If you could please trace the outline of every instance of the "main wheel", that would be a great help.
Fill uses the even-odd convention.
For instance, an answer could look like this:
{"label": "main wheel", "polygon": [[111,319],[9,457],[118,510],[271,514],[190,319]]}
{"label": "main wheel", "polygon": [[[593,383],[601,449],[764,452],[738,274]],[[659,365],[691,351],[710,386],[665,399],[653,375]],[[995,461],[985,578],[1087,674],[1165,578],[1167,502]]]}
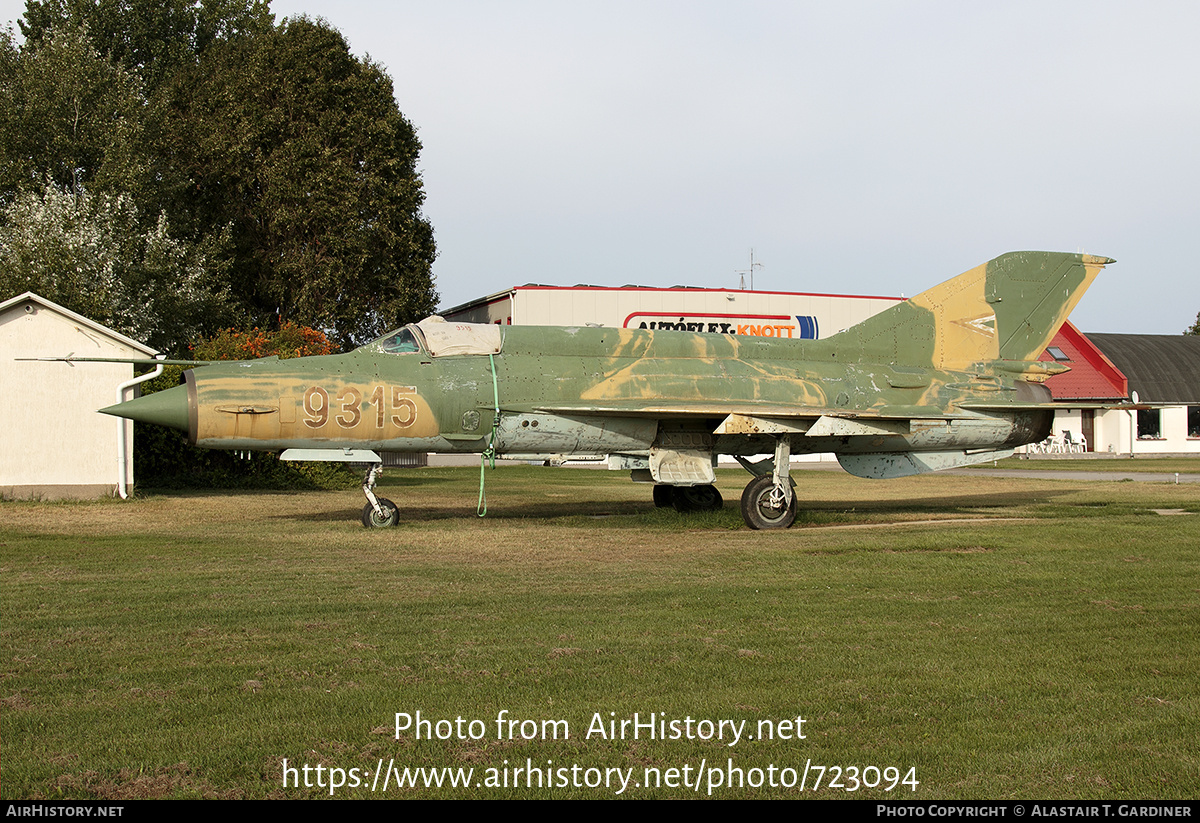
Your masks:
{"label": "main wheel", "polygon": [[365,528],[379,528],[395,526],[398,522],[399,518],[398,508],[395,503],[386,498],[378,497],[377,499],[383,511],[383,518],[378,515],[372,505],[368,502],[364,507],[361,520]]}
{"label": "main wheel", "polygon": [[672,488],[672,504],[677,512],[684,513],[696,511],[707,511],[720,509],[723,505],[723,498],[714,485],[699,485],[697,486],[676,486],[667,488]]}
{"label": "main wheel", "polygon": [[796,500],[794,492],[790,504],[785,506],[782,492],[776,491],[773,475],[767,474],[755,478],[746,486],[741,498],[741,509],[744,520],[751,529],[760,530],[789,528],[794,522],[796,515]]}
{"label": "main wheel", "polygon": [[653,488],[653,502],[657,508],[665,508],[673,505],[673,493],[674,487],[667,485],[655,485]]}

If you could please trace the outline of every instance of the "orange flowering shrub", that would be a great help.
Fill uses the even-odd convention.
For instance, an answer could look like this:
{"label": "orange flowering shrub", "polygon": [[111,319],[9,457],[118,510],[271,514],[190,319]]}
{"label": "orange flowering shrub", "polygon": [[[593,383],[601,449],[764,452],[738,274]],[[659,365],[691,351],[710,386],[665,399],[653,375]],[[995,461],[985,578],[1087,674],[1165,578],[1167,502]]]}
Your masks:
{"label": "orange flowering shrub", "polygon": [[332,343],[322,331],[285,322],[277,331],[268,331],[257,328],[247,331],[232,329],[223,330],[213,337],[202,340],[191,347],[192,356],[201,360],[247,360],[275,355],[282,359],[307,356],[332,354],[335,350]]}

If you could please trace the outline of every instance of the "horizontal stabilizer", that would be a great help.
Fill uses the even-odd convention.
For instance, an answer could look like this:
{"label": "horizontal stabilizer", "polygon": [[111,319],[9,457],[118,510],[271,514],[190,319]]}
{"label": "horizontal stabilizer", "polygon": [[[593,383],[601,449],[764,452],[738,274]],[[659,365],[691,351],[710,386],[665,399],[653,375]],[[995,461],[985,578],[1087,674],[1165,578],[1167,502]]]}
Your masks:
{"label": "horizontal stabilizer", "polygon": [[[960,408],[976,411],[1005,413],[1016,411],[1062,411],[1069,404],[1062,402],[1047,402],[1043,403],[1023,403],[1001,404],[966,403],[960,404]],[[1121,410],[1128,411],[1146,410],[1178,407],[1181,403],[1140,403],[1124,402],[1080,401],[1070,400],[1069,409]]]}

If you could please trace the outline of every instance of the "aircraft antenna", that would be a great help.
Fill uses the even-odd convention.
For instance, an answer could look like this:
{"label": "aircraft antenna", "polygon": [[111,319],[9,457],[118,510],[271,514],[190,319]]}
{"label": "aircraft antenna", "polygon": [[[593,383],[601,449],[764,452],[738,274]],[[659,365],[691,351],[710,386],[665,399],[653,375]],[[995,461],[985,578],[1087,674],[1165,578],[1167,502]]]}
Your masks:
{"label": "aircraft antenna", "polygon": [[746,290],[746,275],[749,274],[750,284],[750,290],[754,291],[754,285],[753,281],[755,269],[764,267],[762,263],[755,262],[754,255],[754,248],[750,249],[750,265],[748,269],[742,270],[735,270],[735,273],[740,275],[739,290]]}

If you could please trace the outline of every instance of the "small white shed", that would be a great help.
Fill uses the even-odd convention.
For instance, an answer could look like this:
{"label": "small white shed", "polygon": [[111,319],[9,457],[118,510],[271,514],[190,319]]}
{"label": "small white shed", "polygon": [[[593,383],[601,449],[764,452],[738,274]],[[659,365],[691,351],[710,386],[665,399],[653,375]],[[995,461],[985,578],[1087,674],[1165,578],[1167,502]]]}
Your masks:
{"label": "small white shed", "polygon": [[[98,409],[118,403],[118,386],[134,377],[132,364],[43,362],[17,359],[61,356],[131,358],[154,357],[156,351],[37,295],[28,292],[0,304],[0,495],[11,498],[92,498],[112,494],[117,489],[120,470],[119,429],[125,425],[127,442],[132,445],[132,422],[96,413]],[[124,468],[127,486],[133,483],[132,448]]]}

